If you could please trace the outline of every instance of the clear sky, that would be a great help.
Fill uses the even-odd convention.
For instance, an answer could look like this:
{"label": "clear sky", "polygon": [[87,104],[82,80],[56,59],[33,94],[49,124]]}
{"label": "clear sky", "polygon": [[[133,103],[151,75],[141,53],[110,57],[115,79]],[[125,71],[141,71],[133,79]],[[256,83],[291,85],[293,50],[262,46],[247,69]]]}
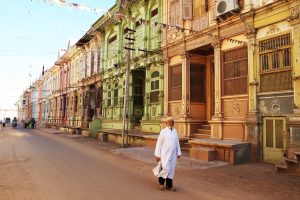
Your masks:
{"label": "clear sky", "polygon": [[[60,0],[0,0],[0,109],[15,109],[14,105],[19,98],[22,92],[33,82],[39,77],[42,71],[42,67],[44,64],[46,69],[50,68],[57,59],[59,49],[66,49],[69,39],[79,39],[102,14],[89,10],[81,10],[71,6],[67,7],[53,3]],[[76,3],[83,6],[84,5],[88,8],[107,11],[115,2],[115,0],[65,0],[69,4]]]}

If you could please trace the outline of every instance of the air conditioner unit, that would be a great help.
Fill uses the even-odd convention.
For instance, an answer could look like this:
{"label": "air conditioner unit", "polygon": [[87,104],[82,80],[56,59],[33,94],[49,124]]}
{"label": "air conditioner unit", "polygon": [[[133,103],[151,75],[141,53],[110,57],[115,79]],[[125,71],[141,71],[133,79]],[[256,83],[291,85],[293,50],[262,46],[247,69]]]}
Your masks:
{"label": "air conditioner unit", "polygon": [[217,2],[216,9],[216,15],[217,17],[227,13],[239,10],[238,0],[220,0]]}

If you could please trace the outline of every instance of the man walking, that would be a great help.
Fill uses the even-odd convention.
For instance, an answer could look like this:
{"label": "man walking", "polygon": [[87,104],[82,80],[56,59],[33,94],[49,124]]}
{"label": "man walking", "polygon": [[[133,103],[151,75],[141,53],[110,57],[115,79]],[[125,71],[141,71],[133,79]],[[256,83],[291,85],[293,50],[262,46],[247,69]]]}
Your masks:
{"label": "man walking", "polygon": [[181,156],[181,152],[179,142],[177,131],[173,126],[174,126],[174,119],[171,117],[167,117],[166,122],[166,128],[162,129],[159,136],[157,141],[154,156],[155,154],[156,160],[157,162],[161,162],[162,169],[158,176],[159,178],[159,189],[163,191],[165,182],[166,182],[166,189],[170,190],[171,191],[176,191],[176,190],[173,186],[173,181],[172,181],[174,176],[177,159]]}
{"label": "man walking", "polygon": [[32,130],[33,128],[34,130],[36,122],[34,118],[31,118],[30,122]]}

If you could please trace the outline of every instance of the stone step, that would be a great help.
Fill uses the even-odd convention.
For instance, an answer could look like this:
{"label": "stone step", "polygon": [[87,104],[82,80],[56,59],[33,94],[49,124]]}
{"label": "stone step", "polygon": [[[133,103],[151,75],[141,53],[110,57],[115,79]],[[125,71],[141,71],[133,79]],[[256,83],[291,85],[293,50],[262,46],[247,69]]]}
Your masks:
{"label": "stone step", "polygon": [[191,146],[190,143],[187,142],[185,143],[181,146],[181,149],[185,148],[190,149]]}
{"label": "stone step", "polygon": [[300,152],[294,152],[295,158],[296,160],[300,161]]}
{"label": "stone step", "polygon": [[288,164],[298,164],[298,160],[288,158],[284,158],[284,161]]}
{"label": "stone step", "polygon": [[192,138],[201,139],[209,139],[210,137],[210,135],[209,134],[205,134],[195,133],[192,135]]}
{"label": "stone step", "polygon": [[233,140],[229,140],[211,139],[213,138],[205,139],[200,139],[194,138],[189,140],[189,142],[191,145],[190,155],[195,154],[193,155],[197,160],[197,157],[201,158],[202,154],[198,156],[196,152],[203,152],[203,150],[198,151],[200,150],[197,149],[207,148],[211,149],[212,147],[215,151],[215,160],[219,160],[223,161],[228,162],[231,164],[238,164],[243,163],[249,161],[250,157],[250,148],[251,144],[247,142],[237,141]]}
{"label": "stone step", "polygon": [[200,147],[196,148],[191,148],[190,151],[190,157],[196,159],[202,160],[207,162],[214,161],[216,158],[216,152],[215,148],[207,147]]}
{"label": "stone step", "polygon": [[205,134],[210,135],[211,134],[211,130],[203,129],[197,129],[197,133],[200,134]]}
{"label": "stone step", "polygon": [[187,151],[190,151],[190,148],[181,147],[181,151],[185,151],[183,150]]}
{"label": "stone step", "polygon": [[276,172],[286,172],[284,173],[288,172],[288,166],[285,164],[281,165],[276,165],[275,164]]}
{"label": "stone step", "polygon": [[200,125],[199,129],[211,130],[211,125],[205,124],[201,125]]}

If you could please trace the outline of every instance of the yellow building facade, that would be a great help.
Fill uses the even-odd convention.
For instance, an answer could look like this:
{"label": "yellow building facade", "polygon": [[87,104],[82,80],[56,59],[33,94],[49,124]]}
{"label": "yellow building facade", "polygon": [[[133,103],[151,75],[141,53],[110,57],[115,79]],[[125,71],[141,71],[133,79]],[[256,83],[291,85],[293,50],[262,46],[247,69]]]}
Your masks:
{"label": "yellow building facade", "polygon": [[283,163],[284,156],[293,157],[295,151],[299,150],[299,67],[299,1],[217,1],[164,0],[164,23],[171,26],[163,31],[163,43],[165,83],[164,116],[173,116],[180,135],[188,138],[191,145],[191,157],[208,160],[217,159],[238,163],[247,160]]}

